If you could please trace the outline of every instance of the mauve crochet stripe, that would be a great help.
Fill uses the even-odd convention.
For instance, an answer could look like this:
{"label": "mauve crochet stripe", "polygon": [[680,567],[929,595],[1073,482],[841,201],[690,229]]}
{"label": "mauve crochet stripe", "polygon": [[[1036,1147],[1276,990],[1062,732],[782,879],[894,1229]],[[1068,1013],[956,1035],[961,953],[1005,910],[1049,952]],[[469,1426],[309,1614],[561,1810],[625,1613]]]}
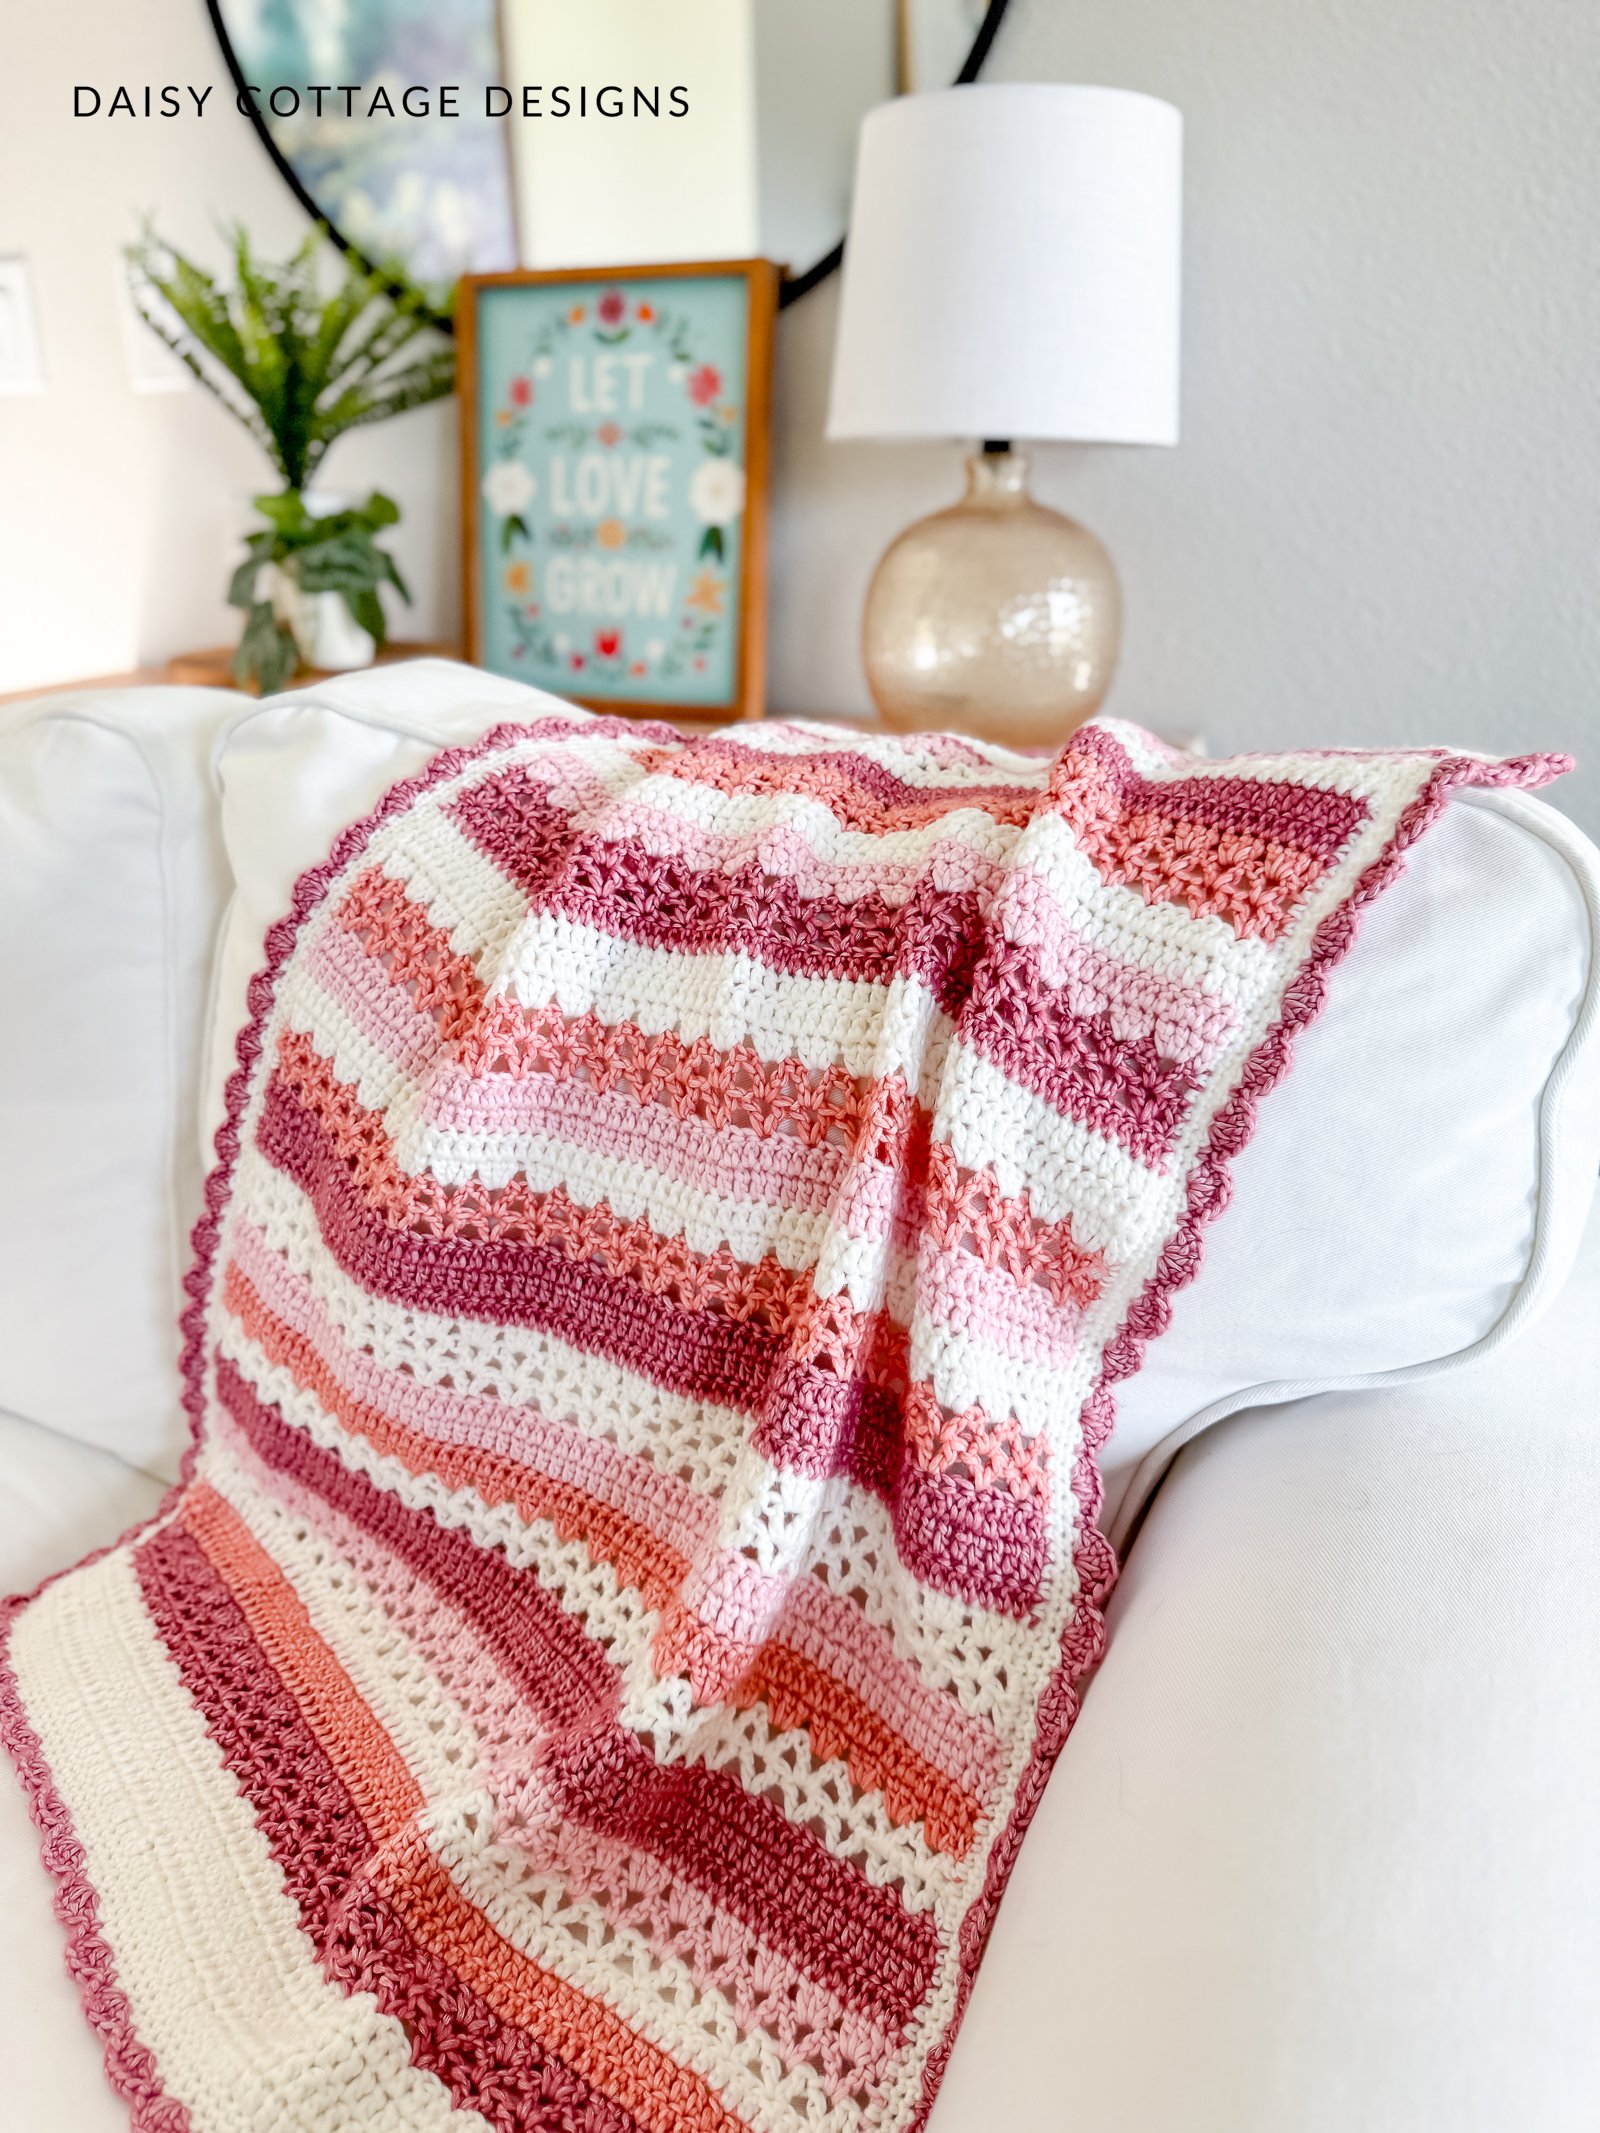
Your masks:
{"label": "mauve crochet stripe", "polygon": [[[858,2083],[863,2069],[881,2069],[896,2048],[893,2032],[840,2001],[766,1943],[752,1970],[739,1946],[744,1927],[707,1897],[673,1878],[670,1869],[612,1840],[569,1824],[562,1829],[561,1883],[614,1924],[645,1930],[652,1943],[682,1961],[698,1983],[724,1993],[744,2011],[743,2019],[778,2024],[773,2043],[788,2065],[808,2065],[822,2057],[830,2094],[845,2095]],[[473,1719],[492,1731],[505,1727],[517,1701],[508,1684],[487,1698],[480,1691],[484,1661],[463,1665],[463,1646],[473,1640],[470,1626],[444,1608],[418,1609],[416,1580],[318,1495],[279,1474],[273,1477],[277,1498],[339,1550],[406,1633],[411,1634]],[[487,1767],[502,1787],[519,1779],[491,1754]],[[254,1472],[259,1464],[249,1447],[235,1436],[229,1448]]]}
{"label": "mauve crochet stripe", "polygon": [[[659,1609],[681,1588],[694,1558],[704,1558],[716,1539],[715,1505],[646,1463],[493,1400],[470,1402],[441,1389],[425,1404],[415,1377],[383,1371],[347,1346],[279,1260],[280,1282],[268,1282],[308,1330],[303,1334],[265,1307],[255,1282],[231,1269],[224,1296],[247,1334],[313,1394],[327,1413],[417,1474],[436,1473],[451,1486],[469,1485],[489,1505],[512,1502],[524,1518],[547,1517],[565,1537],[588,1530],[600,1556]],[[981,1787],[992,1768],[994,1737],[923,1686],[893,1654],[891,1641],[810,1581],[797,1589],[779,1583],[771,1606],[762,1593],[763,1642],[791,1646],[798,1661],[828,1670],[831,1711],[846,1696],[852,1722],[868,1729],[891,1725],[913,1754],[959,1782]],[[723,1653],[735,1648],[736,1632],[703,1623]],[[590,1445],[587,1488],[577,1481],[584,1442]],[[676,1609],[680,1624],[706,1615],[698,1597],[693,1610]],[[459,1409],[471,1415],[467,1428],[449,1429],[449,1419]],[[365,1382],[365,1398],[346,1391],[350,1380]],[[497,1442],[486,1448],[481,1439],[492,1423]],[[790,1708],[805,1710],[805,1699],[791,1693]],[[428,1430],[405,1428],[407,1414]],[[261,1265],[264,1247],[250,1254]]]}
{"label": "mauve crochet stripe", "polygon": [[[848,737],[775,724],[702,739],[568,710],[444,754],[341,837],[268,934],[186,1287],[184,1395],[196,1429],[182,1482],[154,1522],[117,1544],[117,1634],[86,1639],[89,1589],[7,1604],[0,1729],[28,1784],[86,2005],[139,2133],[442,2131],[457,2115],[513,2133],[921,2133],[1008,1873],[1101,1648],[1114,1561],[1095,1524],[1115,1387],[1163,1327],[1253,1119],[1368,905],[1455,784],[1538,784],[1559,761],[1316,752],[1198,766],[1135,729],[1096,721],[1046,764],[949,736]],[[112,1740],[138,1827],[93,1799],[96,1745]],[[240,1845],[239,1877],[184,1874],[199,1812],[213,1846]],[[283,2034],[268,2038],[245,1985],[256,1963]]]}
{"label": "mauve crochet stripe", "polygon": [[756,1324],[689,1310],[586,1261],[577,1263],[546,1247],[444,1240],[391,1229],[364,1204],[348,1171],[284,1083],[272,1081],[257,1136],[263,1152],[309,1196],[334,1259],[375,1293],[432,1311],[536,1328],[582,1343],[671,1389],[753,1413],[752,1445],[776,1464],[820,1479],[843,1474],[889,1499],[902,1558],[908,1568],[989,1607],[1020,1615],[1034,1604],[1047,1563],[1042,1514],[1038,1505],[918,1471],[904,1461],[903,1403],[892,1389],[832,1373],[787,1352],[778,1337]]}
{"label": "mauve crochet stripe", "polygon": [[[638,945],[688,955],[737,950],[783,976],[820,976],[888,985],[895,977],[917,977],[970,1040],[989,1051],[998,1020],[1006,1033],[1004,1070],[1019,1052],[1038,1079],[1029,1083],[1064,1112],[1152,1162],[1164,1157],[1196,1077],[1159,1057],[1153,1042],[1122,1043],[1099,1018],[1080,1018],[1057,992],[1041,1029],[1032,1022],[1047,992],[1032,976],[1030,950],[991,933],[981,899],[968,893],[942,894],[924,882],[898,907],[868,893],[848,903],[806,896],[752,864],[725,875],[572,833],[569,817],[537,788],[518,790],[508,777],[480,785],[454,805],[455,818],[529,899],[531,913],[560,915]],[[965,1013],[979,956],[994,992],[980,1015]]]}
{"label": "mauve crochet stripe", "polygon": [[[923,1929],[902,1914],[892,1892],[871,1890],[853,1871],[829,1856],[809,1833],[795,1833],[784,1854],[790,1894],[776,1906],[760,1872],[786,1827],[764,1801],[744,1793],[720,1771],[674,1764],[635,1800],[620,1831],[611,1818],[625,1779],[643,1782],[648,1754],[615,1726],[616,1682],[602,1652],[541,1588],[536,1578],[486,1551],[499,1568],[490,1581],[473,1575],[473,1562],[484,1555],[465,1534],[409,1511],[283,1423],[225,1360],[217,1369],[219,1393],[245,1435],[269,1464],[282,1465],[374,1534],[463,1611],[532,1698],[542,1704],[546,1733],[539,1745],[539,1770],[567,1813],[603,1831],[624,1835],[672,1863],[853,2003],[869,2009],[875,2002],[873,1978],[907,1977],[906,1965],[928,1960]],[[849,1948],[841,1952],[820,1925],[838,1904],[853,1921]],[[558,1649],[571,1690],[554,1702],[548,1697],[551,1652]],[[697,1834],[696,1816],[716,1834]]]}
{"label": "mauve crochet stripe", "polygon": [[520,1688],[541,1728],[552,1731],[583,1726],[616,1710],[621,1688],[605,1652],[529,1571],[518,1570],[496,1551],[479,1549],[466,1533],[413,1511],[283,1421],[276,1408],[261,1400],[233,1363],[219,1357],[215,1371],[218,1398],[266,1464],[283,1469],[318,1492],[460,1609]]}
{"label": "mauve crochet stripe", "polygon": [[1336,857],[1371,813],[1360,794],[1248,777],[1206,774],[1160,780],[1139,777],[1124,750],[1109,733],[1089,727],[1080,737],[1080,754],[1099,763],[1123,811],[1133,815],[1149,814],[1248,836],[1267,844],[1299,850],[1327,864]]}
{"label": "mauve crochet stripe", "polygon": [[445,2080],[457,2102],[511,2133],[561,2122],[534,2115],[542,2102],[600,2133],[643,2133],[636,2120],[588,2087],[541,2041],[503,2022],[416,1942],[401,1920],[362,1877],[376,1847],[357,1810],[294,1701],[250,1634],[236,1601],[191,1534],[171,1525],[135,1551],[135,1561],[146,1606],[274,1855],[320,1964],[350,1990],[372,1992],[382,2010],[407,2024],[415,2064]]}

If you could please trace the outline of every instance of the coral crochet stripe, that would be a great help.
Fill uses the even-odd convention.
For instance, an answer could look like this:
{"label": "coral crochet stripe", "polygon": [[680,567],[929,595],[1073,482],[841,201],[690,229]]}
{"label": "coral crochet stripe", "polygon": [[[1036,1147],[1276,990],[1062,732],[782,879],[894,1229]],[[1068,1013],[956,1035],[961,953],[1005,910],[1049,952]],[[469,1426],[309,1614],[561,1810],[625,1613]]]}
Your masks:
{"label": "coral crochet stripe", "polygon": [[1369,901],[1456,783],[1541,783],[1562,761],[1321,752],[1195,764],[1130,725],[1094,722],[1047,763],[940,736],[896,740],[774,724],[706,740],[557,709],[439,759],[341,839],[267,940],[189,1281],[185,1367],[194,1438],[183,1481],[149,1525],[6,1609],[0,1723],[32,1797],[87,2009],[138,2128],[583,2128],[589,2133],[902,2133],[927,2117],[1010,1866],[1101,1647],[1112,1559],[1097,1530],[1096,1446],[1227,1190],[1227,1167]]}

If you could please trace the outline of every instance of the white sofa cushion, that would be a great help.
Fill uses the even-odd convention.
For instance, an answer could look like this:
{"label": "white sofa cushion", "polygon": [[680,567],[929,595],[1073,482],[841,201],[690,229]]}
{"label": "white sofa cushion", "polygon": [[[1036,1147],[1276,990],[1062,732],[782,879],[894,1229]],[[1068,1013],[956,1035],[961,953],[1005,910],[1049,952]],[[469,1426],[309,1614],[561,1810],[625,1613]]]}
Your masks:
{"label": "white sofa cushion", "polygon": [[[1103,1456],[1109,1528],[1121,1539],[1167,1460],[1193,1430],[1243,1404],[1440,1368],[1517,1329],[1559,1288],[1588,1207],[1600,1144],[1600,854],[1555,810],[1519,795],[1459,794],[1367,917],[1286,1080],[1262,1102],[1256,1135],[1236,1165],[1234,1204],[1205,1234],[1205,1263],[1137,1377],[1120,1389],[1117,1428]],[[205,1142],[209,1148],[266,928],[286,911],[297,873],[324,856],[338,830],[370,810],[390,781],[418,770],[434,748],[475,739],[498,719],[537,716],[542,694],[441,661],[342,679],[253,709],[234,724],[219,754],[225,835],[238,886],[224,937],[206,1082]]]}
{"label": "white sofa cushion", "polygon": [[1529,1339],[1431,1383],[1347,1394],[1233,1418],[1184,1451],[1153,1502],[1112,1604],[1110,1647],[1035,1819],[1008,1889],[928,2133],[1072,2133],[1590,2133],[1600,2119],[1600,1845],[1594,1839],[1594,1776],[1600,1745],[1600,1219],[1593,1221],[1573,1280]]}
{"label": "white sofa cushion", "polygon": [[0,1406],[120,1454],[132,1463],[172,1475],[186,1439],[177,1379],[179,1288],[201,1184],[193,1137],[208,971],[227,880],[208,762],[215,735],[240,702],[231,692],[168,688],[56,695],[0,712],[0,996],[8,1003],[0,1064]]}

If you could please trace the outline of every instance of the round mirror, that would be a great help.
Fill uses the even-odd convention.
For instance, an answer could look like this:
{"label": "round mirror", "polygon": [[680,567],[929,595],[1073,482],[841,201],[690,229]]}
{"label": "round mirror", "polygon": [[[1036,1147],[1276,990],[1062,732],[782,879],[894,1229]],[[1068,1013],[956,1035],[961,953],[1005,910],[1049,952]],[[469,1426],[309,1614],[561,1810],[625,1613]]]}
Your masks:
{"label": "round mirror", "polygon": [[[534,232],[552,129],[566,122],[672,125],[688,92],[669,79],[685,39],[681,23],[664,42],[658,5],[642,14],[636,0],[589,0],[575,17],[567,0],[206,0],[240,100],[289,187],[340,246],[365,259],[393,260],[422,285],[447,286],[461,273],[574,262],[541,256]],[[858,126],[866,111],[894,95],[977,78],[1008,0],[696,0],[695,25],[731,146],[721,166],[713,139],[706,155],[713,181],[738,186],[742,170],[754,195],[746,224],[762,255],[790,263],[780,301],[795,301],[839,265]],[[563,36],[554,68],[570,85],[531,85],[527,54],[549,52],[553,33]],[[583,151],[591,165],[617,137],[600,132]],[[573,50],[575,22],[593,60]]]}

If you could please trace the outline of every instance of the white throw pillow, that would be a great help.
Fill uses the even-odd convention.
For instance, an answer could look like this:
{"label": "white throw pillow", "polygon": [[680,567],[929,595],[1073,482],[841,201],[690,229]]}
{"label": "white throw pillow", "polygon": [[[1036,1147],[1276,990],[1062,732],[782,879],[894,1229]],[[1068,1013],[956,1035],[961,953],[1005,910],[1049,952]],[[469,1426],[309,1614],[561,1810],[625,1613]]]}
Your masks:
{"label": "white throw pillow", "polygon": [[213,739],[240,702],[230,691],[148,688],[42,697],[0,712],[0,994],[7,1004],[0,1056],[0,1407],[170,1478],[187,1439],[178,1381],[180,1283],[201,1190],[193,1133],[208,974],[227,881],[209,769]]}
{"label": "white throw pillow", "polygon": [[[1103,1454],[1107,1527],[1121,1538],[1173,1453],[1197,1428],[1241,1406],[1432,1372],[1511,1336],[1560,1287],[1583,1225],[1600,1150],[1600,853],[1554,809],[1518,794],[1460,793],[1408,857],[1403,875],[1368,913],[1284,1082],[1261,1103],[1256,1134],[1235,1165],[1232,1205],[1205,1233],[1205,1260],[1136,1378],[1120,1388],[1117,1427]],[[417,771],[436,747],[472,741],[500,719],[534,717],[551,699],[469,669],[435,661],[341,680],[255,709],[237,721],[220,752],[225,834],[238,885],[219,967],[204,1128],[209,1149],[266,928],[287,910],[294,881],[397,778]]]}

